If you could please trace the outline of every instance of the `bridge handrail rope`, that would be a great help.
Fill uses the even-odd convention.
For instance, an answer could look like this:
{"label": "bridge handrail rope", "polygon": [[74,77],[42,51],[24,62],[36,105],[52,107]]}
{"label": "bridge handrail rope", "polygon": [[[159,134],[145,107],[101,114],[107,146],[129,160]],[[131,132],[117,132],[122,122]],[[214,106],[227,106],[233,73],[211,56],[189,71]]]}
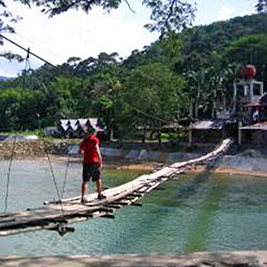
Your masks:
{"label": "bridge handrail rope", "polygon": [[[67,164],[64,177],[64,181],[62,189],[60,195],[56,180],[52,164],[50,158],[49,154],[46,148],[46,142],[44,142],[44,146],[46,155],[48,159],[51,175],[52,175],[54,183],[58,197],[61,199],[63,198],[66,182],[68,170],[69,164],[69,155],[68,158]],[[28,71],[32,70],[31,69],[30,57],[31,53],[30,48],[27,49],[27,54],[25,60],[25,71],[26,71],[25,75],[28,75]],[[62,211],[64,217],[64,210],[62,205]],[[24,84],[23,89],[25,86],[25,77],[24,80]],[[68,139],[69,141],[69,137],[68,135]],[[45,140],[44,138],[43,140]]]}
{"label": "bridge handrail rope", "polygon": [[[15,134],[11,151],[10,161],[8,170],[7,175],[6,190],[5,201],[5,205],[4,212],[6,213],[8,206],[9,188],[10,179],[11,171],[13,163],[14,156],[15,152],[16,142],[18,131],[16,130]],[[30,69],[30,63],[29,59],[30,53],[30,49],[28,48],[26,57],[25,58],[25,68],[24,68],[26,72]],[[23,79],[23,89],[25,86],[25,76]],[[1,35],[0,33],[0,37],[4,37]]]}
{"label": "bridge handrail rope", "polygon": [[[23,47],[17,43],[4,36],[0,33],[0,38],[2,38],[23,50],[27,52],[25,60],[25,71],[23,81],[23,88],[25,88],[25,80],[26,76],[31,69],[30,59],[30,55],[34,56],[40,60],[51,66],[55,68],[57,68],[57,67],[46,60],[45,59],[30,51],[30,48],[27,49]],[[56,189],[57,195],[60,201],[62,199],[64,192],[66,183],[67,175],[69,164],[69,158],[67,165],[65,173],[63,186],[60,194],[56,180],[53,168],[49,154],[46,147],[46,143],[44,139],[44,147],[45,151],[49,164],[50,171],[53,179],[54,185]],[[17,136],[17,131],[14,140],[13,147],[11,153],[11,158],[7,176],[6,191],[5,203],[5,207],[4,212],[6,213],[7,209],[7,205],[9,193],[9,186],[11,170],[15,151],[15,147]],[[61,208],[64,219],[64,208],[62,204],[61,203]]]}
{"label": "bridge handrail rope", "polygon": [[[62,200],[65,191],[65,187],[66,185],[68,172],[70,161],[70,154],[68,150],[68,155],[66,167],[64,177],[64,179],[61,191],[61,198]],[[70,138],[68,134],[67,137],[67,146],[69,151],[70,144],[69,139],[70,141]]]}
{"label": "bridge handrail rope", "polygon": [[15,152],[16,143],[17,135],[17,130],[14,137],[14,138],[12,147],[11,152],[9,165],[7,175],[6,188],[5,201],[5,205],[4,212],[6,213],[8,206],[9,189],[9,187],[11,171],[13,163],[14,156]]}
{"label": "bridge handrail rope", "polygon": [[46,154],[49,165],[50,171],[53,181],[59,201],[60,204],[63,217],[64,217],[64,207],[63,207],[61,199],[62,199],[59,190],[56,179],[53,168],[51,160],[49,154],[47,147],[46,141],[44,137],[43,140],[44,146],[44,150]]}
{"label": "bridge handrail rope", "polygon": [[[60,195],[59,191],[54,172],[50,157],[48,152],[46,144],[45,139],[43,139],[44,143],[44,148],[49,164],[51,175],[53,179],[54,185],[56,189],[57,195],[60,200],[62,199],[64,193],[67,176],[67,172],[69,164],[69,158],[65,173],[63,187]],[[11,157],[7,175],[6,189],[5,204],[4,212],[8,211],[7,210],[8,203],[9,189],[10,176],[15,152],[15,148],[17,136],[18,132],[16,131],[12,148],[11,153]],[[25,67],[24,69],[26,73],[23,75],[28,75],[27,71],[28,72],[31,68],[30,59],[30,54],[36,56],[35,54],[31,53],[30,48],[26,49],[20,46],[7,38],[0,34],[0,38],[1,37],[7,40],[16,45],[27,52],[25,59]],[[25,78],[24,76],[23,83],[23,88],[25,88]],[[63,206],[61,206],[62,210],[63,218],[64,216],[64,210]],[[45,61],[42,59],[41,59],[41,60]]]}
{"label": "bridge handrail rope", "polygon": [[27,52],[27,53],[32,55],[45,63],[51,66],[56,68],[56,66],[51,63],[43,58],[32,52],[28,49],[27,49],[15,42],[8,38],[2,34],[0,32],[0,38],[2,38],[7,41],[11,43],[21,49]]}

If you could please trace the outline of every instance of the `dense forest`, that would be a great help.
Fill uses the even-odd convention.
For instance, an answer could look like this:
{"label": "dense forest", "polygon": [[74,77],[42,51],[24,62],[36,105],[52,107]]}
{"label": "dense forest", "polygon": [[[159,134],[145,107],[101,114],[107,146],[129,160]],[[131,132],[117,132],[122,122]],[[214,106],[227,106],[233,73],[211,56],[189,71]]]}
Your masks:
{"label": "dense forest", "polygon": [[267,14],[261,14],[235,18],[228,21],[218,22],[205,26],[199,26],[184,30],[179,33],[170,31],[154,43],[140,51],[134,50],[128,58],[122,60],[117,53],[108,54],[104,52],[99,54],[96,58],[90,57],[84,60],[76,57],[72,57],[62,65],[55,67],[46,64],[36,70],[25,68],[20,76],[15,79],[6,81],[0,81],[0,111],[1,131],[20,129],[35,129],[58,125],[60,119],[96,117],[100,118],[110,132],[114,131],[117,137],[122,138],[133,137],[138,126],[144,129],[161,129],[176,122],[185,123],[200,119],[215,117],[215,103],[219,98],[224,108],[230,108],[232,97],[232,86],[234,79],[238,78],[241,66],[250,63],[255,65],[257,69],[256,79],[264,81],[267,85]]}

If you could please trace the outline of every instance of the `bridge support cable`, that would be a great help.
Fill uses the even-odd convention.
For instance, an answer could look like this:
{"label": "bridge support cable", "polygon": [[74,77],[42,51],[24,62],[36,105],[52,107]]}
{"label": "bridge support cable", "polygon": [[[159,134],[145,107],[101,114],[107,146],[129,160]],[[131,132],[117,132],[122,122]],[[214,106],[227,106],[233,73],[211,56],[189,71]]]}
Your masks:
{"label": "bridge support cable", "polygon": [[[225,153],[232,143],[232,139],[225,139],[219,147],[204,156],[194,159],[182,162],[175,163],[151,174],[142,175],[134,180],[114,188],[111,188],[104,191],[107,198],[103,200],[97,200],[97,193],[87,194],[87,203],[82,206],[80,197],[75,197],[67,199],[62,199],[45,203],[43,207],[27,211],[12,213],[0,213],[0,236],[4,236],[21,233],[40,230],[44,229],[57,231],[62,235],[68,232],[73,232],[73,228],[68,228],[68,224],[85,221],[91,218],[103,217],[108,218],[114,218],[112,213],[128,205],[140,205],[137,201],[161,184],[195,166],[204,162],[210,162],[216,159]],[[64,207],[64,215],[61,214]]]}
{"label": "bridge support cable", "polygon": [[49,154],[47,147],[47,145],[45,139],[43,139],[44,145],[44,149],[47,157],[50,170],[52,178],[53,178],[53,182],[55,187],[58,199],[61,209],[63,217],[64,217],[64,208],[62,204],[61,198],[61,194],[60,194],[56,179],[53,168],[51,160]]}
{"label": "bridge support cable", "polygon": [[5,200],[5,206],[4,213],[6,213],[8,206],[9,189],[9,187],[11,171],[13,163],[15,151],[17,135],[17,130],[16,133],[14,137],[11,153],[10,161],[8,170],[7,175],[6,189]]}
{"label": "bridge support cable", "polygon": [[31,52],[29,48],[28,49],[22,46],[8,38],[2,34],[0,32],[0,38],[2,38],[7,41],[11,43],[21,49],[25,51],[29,54],[30,54],[38,59],[51,66],[56,68],[57,67],[43,58],[32,52]]}
{"label": "bridge support cable", "polygon": [[[70,163],[70,153],[68,153],[68,155],[66,167],[64,177],[64,179],[61,191],[60,198],[62,199],[64,195],[66,185],[67,181],[68,172]],[[70,137],[71,136],[67,135],[67,146],[69,149],[70,141]]]}

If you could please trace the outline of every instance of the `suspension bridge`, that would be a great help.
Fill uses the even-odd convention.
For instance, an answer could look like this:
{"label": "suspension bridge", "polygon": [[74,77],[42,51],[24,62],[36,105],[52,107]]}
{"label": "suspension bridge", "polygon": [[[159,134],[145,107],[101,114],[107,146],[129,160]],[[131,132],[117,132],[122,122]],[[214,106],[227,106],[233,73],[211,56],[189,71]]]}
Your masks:
{"label": "suspension bridge", "polygon": [[33,209],[28,209],[24,211],[0,213],[0,236],[5,236],[41,230],[52,230],[56,231],[61,235],[70,232],[75,232],[74,228],[69,226],[70,224],[85,221],[92,218],[102,217],[109,218],[114,218],[114,212],[126,206],[132,205],[141,206],[140,199],[161,184],[171,179],[176,176],[189,170],[200,164],[207,164],[215,160],[226,152],[232,143],[232,139],[228,138],[223,140],[219,146],[209,153],[196,159],[175,163],[150,174],[143,175],[127,183],[121,185],[117,187],[108,189],[103,192],[108,197],[103,200],[98,200],[96,192],[88,195],[86,204],[81,204],[81,197],[76,197],[54,201],[46,201],[42,207]]}

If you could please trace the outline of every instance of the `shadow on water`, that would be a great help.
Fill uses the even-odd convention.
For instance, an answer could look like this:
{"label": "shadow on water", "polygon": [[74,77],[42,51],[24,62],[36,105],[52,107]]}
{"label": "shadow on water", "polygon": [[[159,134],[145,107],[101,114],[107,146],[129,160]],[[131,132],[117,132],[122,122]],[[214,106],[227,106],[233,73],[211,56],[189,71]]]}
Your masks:
{"label": "shadow on water", "polygon": [[220,204],[224,197],[229,184],[227,183],[222,183],[212,182],[212,179],[216,162],[214,162],[207,164],[204,170],[179,188],[179,192],[172,198],[180,203],[180,205],[187,209],[189,213],[193,212],[192,219],[188,225],[188,234],[184,246],[184,251],[188,252],[201,251],[205,250],[209,242],[209,238],[213,235],[212,226],[217,217],[220,208]]}
{"label": "shadow on water", "polygon": [[193,180],[191,180],[189,184],[187,184],[185,183],[183,187],[181,187],[177,195],[176,195],[172,198],[180,202],[184,202],[192,196],[196,194],[201,188],[201,184],[202,186],[209,178],[213,173],[215,166],[215,160],[214,162],[208,163],[203,171],[195,176]]}

